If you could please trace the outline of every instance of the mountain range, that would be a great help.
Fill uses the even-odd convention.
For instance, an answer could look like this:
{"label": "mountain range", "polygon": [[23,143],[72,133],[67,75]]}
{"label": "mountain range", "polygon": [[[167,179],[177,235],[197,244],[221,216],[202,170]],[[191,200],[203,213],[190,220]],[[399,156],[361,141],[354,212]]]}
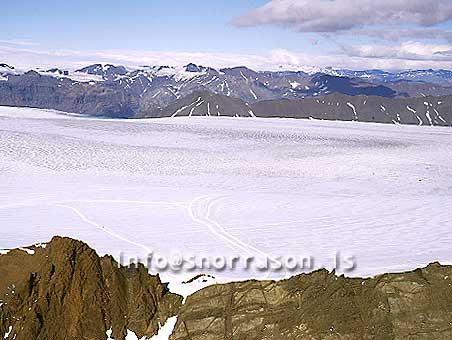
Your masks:
{"label": "mountain range", "polygon": [[452,70],[420,70],[389,72],[379,70],[357,71],[327,68],[309,73],[301,71],[256,71],[243,67],[216,69],[191,63],[182,67],[164,66],[146,66],[130,69],[120,65],[96,64],[74,70],[54,68],[44,69],[20,70],[6,64],[0,64],[0,105],[34,107],[90,115],[127,118],[148,118],[176,116],[198,116],[281,117],[335,120],[349,120],[401,124],[438,125],[448,126],[452,124]]}

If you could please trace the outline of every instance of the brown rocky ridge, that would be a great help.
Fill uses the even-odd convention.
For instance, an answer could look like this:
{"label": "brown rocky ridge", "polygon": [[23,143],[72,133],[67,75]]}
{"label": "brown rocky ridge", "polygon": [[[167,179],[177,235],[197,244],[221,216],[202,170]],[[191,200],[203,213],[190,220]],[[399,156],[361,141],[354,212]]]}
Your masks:
{"label": "brown rocky ridge", "polygon": [[189,296],[180,311],[177,323],[170,340],[226,339],[242,340],[325,339],[361,340],[366,339],[452,339],[452,267],[434,263],[424,268],[405,273],[385,274],[368,279],[339,277],[333,272],[322,270],[307,274],[302,274],[283,281],[248,281],[210,286]]}
{"label": "brown rocky ridge", "polygon": [[177,315],[177,322],[169,340],[225,339],[246,340],[271,339],[452,339],[452,267],[433,263],[424,268],[404,273],[384,274],[371,278],[348,278],[326,270],[320,270],[279,281],[262,281],[250,280],[209,286],[189,296],[183,306],[181,297],[167,291],[158,276],[151,276],[142,264],[131,268],[120,267],[109,255],[101,258],[84,243],[66,238],[55,237],[48,245],[12,250],[0,256],[0,336],[7,340],[57,340],[64,339],[105,340],[107,331],[112,330],[111,339],[124,340],[128,330],[133,331],[139,339],[152,337],[170,316]]}
{"label": "brown rocky ridge", "polygon": [[27,340],[105,340],[107,330],[112,330],[112,337],[117,340],[123,340],[130,329],[140,338],[155,335],[168,318],[176,314],[181,304],[182,297],[168,292],[158,276],[151,276],[143,265],[130,268],[120,267],[110,256],[100,257],[84,243],[66,238],[55,237],[49,244],[13,250],[0,256],[0,335],[2,339]]}

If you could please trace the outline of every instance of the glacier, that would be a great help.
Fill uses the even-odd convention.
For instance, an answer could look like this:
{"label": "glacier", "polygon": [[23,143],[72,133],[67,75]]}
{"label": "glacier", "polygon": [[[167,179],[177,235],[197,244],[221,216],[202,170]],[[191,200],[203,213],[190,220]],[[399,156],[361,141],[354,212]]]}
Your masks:
{"label": "glacier", "polygon": [[[311,120],[217,117],[185,117],[133,120],[90,118],[55,111],[26,108],[0,107],[0,251],[48,241],[54,234],[84,240],[101,255],[110,254],[118,258],[137,259],[151,253],[171,258],[178,254],[273,257],[304,254],[312,257],[316,267],[332,269],[335,255],[352,256],[356,259],[356,267],[347,276],[370,276],[380,273],[410,270],[433,261],[452,263],[450,248],[452,241],[452,129],[445,127],[410,126]],[[256,269],[212,272],[218,282],[251,278],[279,278],[297,274],[293,272],[268,273]],[[162,279],[174,283],[174,290],[188,295],[194,288],[179,284],[198,272],[161,272]]]}

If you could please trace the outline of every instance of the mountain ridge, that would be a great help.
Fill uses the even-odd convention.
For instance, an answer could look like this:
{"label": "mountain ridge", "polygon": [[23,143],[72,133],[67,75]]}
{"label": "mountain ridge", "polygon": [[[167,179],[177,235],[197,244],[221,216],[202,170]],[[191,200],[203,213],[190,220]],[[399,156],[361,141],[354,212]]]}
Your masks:
{"label": "mountain ridge", "polygon": [[[110,64],[94,64],[71,72],[58,68],[21,72],[9,66],[0,71],[0,105],[52,109],[73,113],[116,118],[144,118],[169,117],[178,112],[175,116],[208,115],[251,117],[280,117],[352,120],[402,124],[439,125],[451,125],[449,112],[452,87],[410,80],[397,79],[393,81],[371,80],[355,72],[359,77],[351,78],[347,76],[318,73],[312,75],[299,71],[257,72],[242,66],[217,70],[191,63],[182,67],[160,66],[146,66],[133,70]],[[320,107],[314,103],[329,101],[330,96],[337,96],[336,107],[332,105]],[[362,99],[363,106],[353,97],[367,96],[369,100]],[[373,71],[373,73],[387,76],[387,72]],[[360,110],[351,116],[352,106]],[[422,109],[423,102],[427,103],[430,108]],[[419,70],[419,74],[435,72]],[[449,75],[446,70],[440,70],[441,74]],[[186,110],[192,103],[196,108]],[[202,92],[200,102],[195,103]],[[390,110],[384,110],[388,105]]]}

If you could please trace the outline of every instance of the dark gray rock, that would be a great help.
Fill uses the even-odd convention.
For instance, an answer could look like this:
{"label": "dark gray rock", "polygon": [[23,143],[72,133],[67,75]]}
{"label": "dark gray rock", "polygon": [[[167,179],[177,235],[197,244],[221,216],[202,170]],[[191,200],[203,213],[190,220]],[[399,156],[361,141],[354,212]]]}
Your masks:
{"label": "dark gray rock", "polygon": [[262,101],[251,105],[252,109],[256,116],[263,117],[315,118],[313,119],[354,121],[403,124],[452,126],[452,96],[412,98],[388,98],[373,96],[348,96],[340,94],[333,94],[324,97],[316,98],[309,98],[302,100],[282,100]]}

